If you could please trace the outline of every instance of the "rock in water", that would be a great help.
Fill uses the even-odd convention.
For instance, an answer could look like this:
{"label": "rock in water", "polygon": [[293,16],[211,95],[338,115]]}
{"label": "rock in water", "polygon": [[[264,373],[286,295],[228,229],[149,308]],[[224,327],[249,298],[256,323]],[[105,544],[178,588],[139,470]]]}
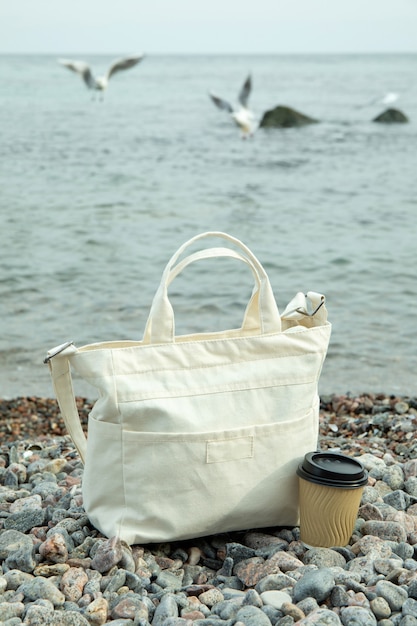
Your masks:
{"label": "rock in water", "polygon": [[298,127],[310,124],[317,123],[318,121],[295,110],[290,107],[284,106],[278,106],[265,112],[260,123],[260,128],[281,128]]}
{"label": "rock in water", "polygon": [[399,110],[393,108],[389,108],[375,118],[374,117],[373,122],[384,123],[408,123],[409,121],[406,115]]}

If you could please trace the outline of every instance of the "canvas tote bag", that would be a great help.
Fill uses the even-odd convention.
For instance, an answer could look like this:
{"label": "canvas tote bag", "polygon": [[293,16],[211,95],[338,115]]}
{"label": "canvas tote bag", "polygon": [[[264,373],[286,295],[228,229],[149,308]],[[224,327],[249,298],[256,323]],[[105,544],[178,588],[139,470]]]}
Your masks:
{"label": "canvas tote bag", "polygon": [[[239,240],[221,232],[207,232],[190,239],[174,254],[166,266],[152,304],[142,340],[96,343],[77,348],[71,342],[50,350],[47,356],[59,405],[68,430],[85,465],[82,485],[84,506],[92,524],[108,537],[118,536],[129,544],[180,540],[234,530],[298,524],[298,495],[296,469],[304,454],[317,449],[319,404],[317,384],[327,349],[331,330],[322,294],[298,293],[280,316],[267,274],[255,255]],[[230,257],[247,265],[252,273],[254,285],[240,329],[176,336],[173,311],[168,294],[168,286],[189,264],[213,257]],[[76,406],[71,379],[71,369],[97,389],[100,395],[89,416],[87,440],[82,430]],[[186,249],[204,243],[202,248],[184,257]],[[223,239],[222,247],[213,246],[213,239]]]}

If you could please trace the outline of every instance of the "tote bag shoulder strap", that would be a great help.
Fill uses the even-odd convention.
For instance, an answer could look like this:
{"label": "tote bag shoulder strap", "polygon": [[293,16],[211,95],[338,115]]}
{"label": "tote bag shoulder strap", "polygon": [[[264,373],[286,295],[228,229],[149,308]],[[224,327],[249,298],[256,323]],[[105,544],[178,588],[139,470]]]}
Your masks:
{"label": "tote bag shoulder strap", "polygon": [[87,444],[86,437],[82,427],[74,395],[69,357],[78,350],[72,344],[61,350],[56,348],[49,351],[45,361],[49,366],[52,378],[54,389],[58,403],[67,431],[75,445],[83,463],[85,462]]}

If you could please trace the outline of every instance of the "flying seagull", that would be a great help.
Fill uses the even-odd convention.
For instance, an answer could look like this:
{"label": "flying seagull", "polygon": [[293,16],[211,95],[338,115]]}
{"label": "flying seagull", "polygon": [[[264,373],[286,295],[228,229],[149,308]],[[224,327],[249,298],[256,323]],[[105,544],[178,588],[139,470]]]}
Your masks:
{"label": "flying seagull", "polygon": [[363,108],[374,105],[378,104],[387,105],[391,105],[399,99],[399,94],[394,92],[387,92],[381,98],[380,96],[372,99],[365,104],[357,106],[359,108]]}
{"label": "flying seagull", "polygon": [[227,111],[231,116],[236,125],[241,129],[242,137],[245,137],[252,134],[254,130],[254,118],[253,114],[248,107],[248,101],[252,87],[251,76],[249,75],[245,81],[239,93],[238,97],[239,107],[235,108],[227,101],[210,92],[209,95],[213,102],[219,109]]}
{"label": "flying seagull", "polygon": [[59,59],[59,63],[81,76],[88,88],[94,90],[103,91],[107,88],[110,78],[119,71],[128,69],[136,65],[145,57],[142,53],[141,55],[133,56],[119,59],[114,61],[110,66],[105,75],[97,78],[93,76],[90,66],[83,61],[78,61],[63,59]]}

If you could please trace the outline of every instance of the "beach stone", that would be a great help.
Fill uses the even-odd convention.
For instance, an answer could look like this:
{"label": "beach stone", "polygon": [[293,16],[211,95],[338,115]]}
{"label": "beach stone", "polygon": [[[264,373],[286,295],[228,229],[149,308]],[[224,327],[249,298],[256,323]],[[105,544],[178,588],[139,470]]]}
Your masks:
{"label": "beach stone", "polygon": [[410,615],[405,615],[401,620],[399,623],[400,626],[417,626],[417,619],[414,617]]}
{"label": "beach stone", "polygon": [[84,611],[84,615],[92,626],[101,626],[106,623],[107,619],[107,615],[109,610],[109,605],[106,599],[102,597],[98,597],[87,605]]}
{"label": "beach stone", "polygon": [[375,616],[378,620],[389,618],[391,614],[391,609],[387,601],[381,596],[378,596],[370,601],[370,607]]}
{"label": "beach stone", "polygon": [[381,500],[381,497],[378,490],[374,487],[368,485],[363,488],[363,491],[361,501],[361,505],[373,504],[374,503]]}
{"label": "beach stone", "polygon": [[27,508],[12,514],[7,517],[4,522],[4,529],[13,529],[23,533],[25,533],[36,526],[41,526],[44,522],[47,510],[38,508]]}
{"label": "beach stone", "polygon": [[256,550],[266,547],[270,547],[274,545],[282,546],[282,539],[274,535],[270,535],[266,533],[258,532],[247,532],[244,537],[245,545],[249,548]]}
{"label": "beach stone", "polygon": [[397,464],[386,469],[382,476],[382,480],[393,490],[402,489],[404,485],[404,474],[402,468]]}
{"label": "beach stone", "polygon": [[413,476],[411,476],[406,480],[404,484],[404,488],[407,493],[408,494],[414,498],[417,498],[417,477]]}
{"label": "beach stone", "polygon": [[286,552],[276,552],[265,564],[273,563],[277,565],[282,572],[287,573],[285,572],[296,570],[304,565],[302,561],[290,554]]}
{"label": "beach stone", "polygon": [[344,586],[340,585],[336,585],[331,591],[330,600],[332,606],[337,607],[348,606],[350,597]]}
{"label": "beach stone", "polygon": [[59,563],[51,565],[43,563],[39,564],[41,565],[36,566],[33,572],[34,576],[41,576],[47,578],[53,576],[62,576],[71,566],[66,563]]}
{"label": "beach stone", "polygon": [[204,604],[210,608],[216,604],[223,601],[224,597],[220,590],[216,588],[212,588],[200,594],[199,599],[202,604]]}
{"label": "beach stone", "polygon": [[279,590],[290,587],[293,587],[295,583],[294,579],[287,575],[282,573],[272,574],[266,576],[259,581],[255,587],[256,591],[261,594],[266,591],[273,590]]}
{"label": "beach stone", "polygon": [[311,625],[324,626],[340,626],[341,622],[338,615],[333,611],[323,608],[319,608],[314,611],[310,613],[304,618],[298,622],[298,626],[307,626]]}
{"label": "beach stone", "polygon": [[241,621],[245,626],[272,626],[270,620],[266,614],[258,608],[254,606],[243,606],[237,613],[237,621]]}
{"label": "beach stone", "polygon": [[405,479],[407,479],[411,477],[417,477],[417,459],[412,459],[405,462],[403,467],[403,471]]}
{"label": "beach stone", "polygon": [[26,466],[21,463],[17,462],[12,462],[8,467],[4,475],[4,485],[6,486],[17,487],[19,483],[25,483],[27,478],[27,470]]}
{"label": "beach stone", "polygon": [[44,499],[51,495],[52,496],[63,490],[57,484],[57,483],[52,481],[44,480],[36,484],[32,491],[32,494],[38,494]]}
{"label": "beach stone", "polygon": [[35,603],[28,606],[25,615],[24,623],[30,626],[42,626],[49,625],[52,620],[54,609],[52,604],[50,608]]}
{"label": "beach stone", "polygon": [[261,579],[270,574],[278,573],[281,571],[278,563],[270,559],[266,561],[259,557],[253,557],[253,558],[242,561],[234,568],[234,574],[243,582],[246,587],[254,587]]}
{"label": "beach stone", "polygon": [[235,619],[237,612],[243,605],[244,596],[240,597],[227,600],[222,601],[214,605],[210,614],[218,616],[223,620]]}
{"label": "beach stone", "polygon": [[57,458],[47,462],[43,469],[44,472],[49,472],[53,474],[59,474],[64,469],[67,464],[66,460],[62,458]]}
{"label": "beach stone", "polygon": [[356,554],[362,553],[364,555],[369,555],[375,558],[389,558],[392,554],[392,549],[388,542],[383,540],[379,537],[371,535],[363,535],[356,543],[351,546],[352,552]]}
{"label": "beach stone", "polygon": [[4,622],[15,617],[21,617],[25,609],[25,605],[21,602],[0,602],[0,619]]}
{"label": "beach stone", "polygon": [[82,614],[77,611],[73,610],[67,610],[63,611],[55,611],[50,617],[47,622],[47,626],[90,626],[88,621]]}
{"label": "beach stone", "polygon": [[126,580],[126,572],[121,569],[117,569],[112,575],[107,577],[108,583],[106,584],[105,591],[106,595],[111,593],[118,592],[121,587],[125,584]]}
{"label": "beach stone", "polygon": [[291,602],[287,602],[282,604],[281,609],[285,616],[287,616],[291,617],[294,621],[295,622],[297,622],[305,617],[305,615],[303,611],[296,605]]}
{"label": "beach stone", "polygon": [[258,592],[254,589],[249,589],[246,593],[244,597],[242,605],[244,606],[247,605],[255,606],[259,608],[262,608],[263,604],[263,602]]}
{"label": "beach stone", "polygon": [[64,537],[61,533],[57,532],[56,533],[47,538],[39,547],[39,552],[42,557],[47,561],[54,563],[65,563],[68,558],[68,551],[67,544]]}
{"label": "beach stone", "polygon": [[371,503],[367,502],[360,507],[358,511],[358,516],[366,521],[371,520],[383,520],[383,516],[379,508],[375,506]]}
{"label": "beach stone", "polygon": [[20,571],[21,570],[14,569],[4,573],[2,578],[5,580],[6,584],[8,590],[16,590],[20,585],[33,579],[33,575],[29,573]]}
{"label": "beach stone", "polygon": [[405,542],[399,542],[398,544],[394,544],[392,549],[395,554],[399,556],[402,560],[405,560],[409,558],[412,558],[414,554],[414,550],[413,546]]}
{"label": "beach stone", "polygon": [[120,540],[115,537],[102,542],[97,549],[91,562],[91,567],[101,573],[107,572],[108,571],[121,560],[123,555]]}
{"label": "beach stone", "polygon": [[292,603],[292,597],[287,593],[282,591],[276,590],[269,590],[260,594],[260,598],[264,604],[272,606],[275,608],[280,610],[284,603]]}
{"label": "beach stone", "polygon": [[236,565],[243,560],[251,558],[255,556],[255,550],[252,548],[235,542],[231,542],[226,544],[226,558],[230,557],[233,561],[234,565]]}
{"label": "beach stone", "polygon": [[362,530],[363,534],[376,536],[383,540],[399,542],[407,542],[407,534],[402,525],[396,522],[371,520],[364,523]]}
{"label": "beach stone", "polygon": [[378,467],[382,469],[386,467],[385,462],[380,458],[370,453],[365,453],[361,455],[359,460],[366,470],[370,471]]}
{"label": "beach stone", "polygon": [[29,600],[33,601],[40,598],[49,600],[56,607],[62,606],[65,601],[65,596],[54,584],[47,579],[40,577],[36,577],[32,580],[24,583],[17,589],[17,592],[21,592]]}
{"label": "beach stone", "polygon": [[388,494],[383,497],[384,502],[388,504],[397,510],[402,511],[406,511],[410,503],[410,496],[402,490],[398,489]]}
{"label": "beach stone", "polygon": [[388,558],[386,559],[375,559],[373,563],[375,569],[377,573],[384,574],[382,575],[387,576],[394,571],[400,569],[403,563],[402,559],[394,558]]}
{"label": "beach stone", "polygon": [[298,606],[303,612],[306,616],[319,608],[317,601],[314,598],[308,597],[298,602],[296,606]]}
{"label": "beach stone", "polygon": [[32,549],[33,547],[33,542],[30,536],[26,535],[19,531],[10,529],[0,533],[0,559],[4,559],[8,557],[11,553],[23,548]]}
{"label": "beach stone", "polygon": [[137,618],[147,619],[149,614],[147,607],[141,599],[140,596],[128,595],[120,600],[116,606],[112,610],[111,615],[113,619],[133,619]]}
{"label": "beach stone", "polygon": [[280,105],[272,109],[268,110],[264,113],[260,123],[260,128],[281,128],[298,127],[319,122],[318,121],[290,107]]}
{"label": "beach stone", "polygon": [[60,582],[60,589],[64,594],[67,601],[77,602],[82,596],[84,587],[88,581],[88,577],[86,573],[82,568],[70,567],[63,575]]}
{"label": "beach stone", "polygon": [[169,618],[176,618],[179,616],[177,603],[173,594],[169,593],[163,596],[158,606],[156,607],[152,622],[152,626],[164,626],[164,622]]}
{"label": "beach stone", "polygon": [[31,540],[31,546],[27,545],[22,547],[18,550],[11,552],[4,562],[8,570],[16,569],[28,573],[32,573],[36,567],[35,552],[34,546]]}
{"label": "beach stone", "polygon": [[318,567],[330,567],[337,566],[343,568],[346,564],[346,560],[343,555],[339,553],[334,550],[327,548],[313,548],[308,550],[305,554],[304,559],[304,563],[307,564],[315,565]]}
{"label": "beach stone", "polygon": [[376,583],[375,591],[377,595],[385,599],[393,612],[397,611],[401,611],[401,607],[408,596],[407,591],[400,587],[388,581],[381,580]]}
{"label": "beach stone", "polygon": [[410,121],[405,114],[401,111],[397,109],[393,108],[389,108],[374,118],[372,121],[378,123],[407,123]]}
{"label": "beach stone", "polygon": [[404,602],[402,606],[402,611],[403,615],[410,615],[415,618],[417,619],[417,600],[412,598],[407,598]]}
{"label": "beach stone", "polygon": [[316,599],[318,603],[322,602],[330,595],[331,591],[335,584],[334,576],[332,572],[329,568],[323,568],[321,569],[307,571],[296,583],[294,587],[294,602],[297,603],[307,597],[312,597]]}
{"label": "beach stone", "polygon": [[157,577],[155,582],[164,589],[168,589],[174,591],[181,589],[182,585],[182,578],[184,574],[183,569],[181,572],[181,576],[178,576],[172,572],[166,570],[162,570]]}
{"label": "beach stone", "polygon": [[41,497],[37,494],[31,496],[27,496],[27,497],[16,500],[11,504],[10,509],[10,513],[18,513],[24,510],[29,509],[42,509],[42,501]]}
{"label": "beach stone", "polygon": [[377,626],[377,620],[375,616],[370,609],[358,606],[350,606],[341,608],[341,621],[344,626],[351,626],[355,625],[362,626]]}

